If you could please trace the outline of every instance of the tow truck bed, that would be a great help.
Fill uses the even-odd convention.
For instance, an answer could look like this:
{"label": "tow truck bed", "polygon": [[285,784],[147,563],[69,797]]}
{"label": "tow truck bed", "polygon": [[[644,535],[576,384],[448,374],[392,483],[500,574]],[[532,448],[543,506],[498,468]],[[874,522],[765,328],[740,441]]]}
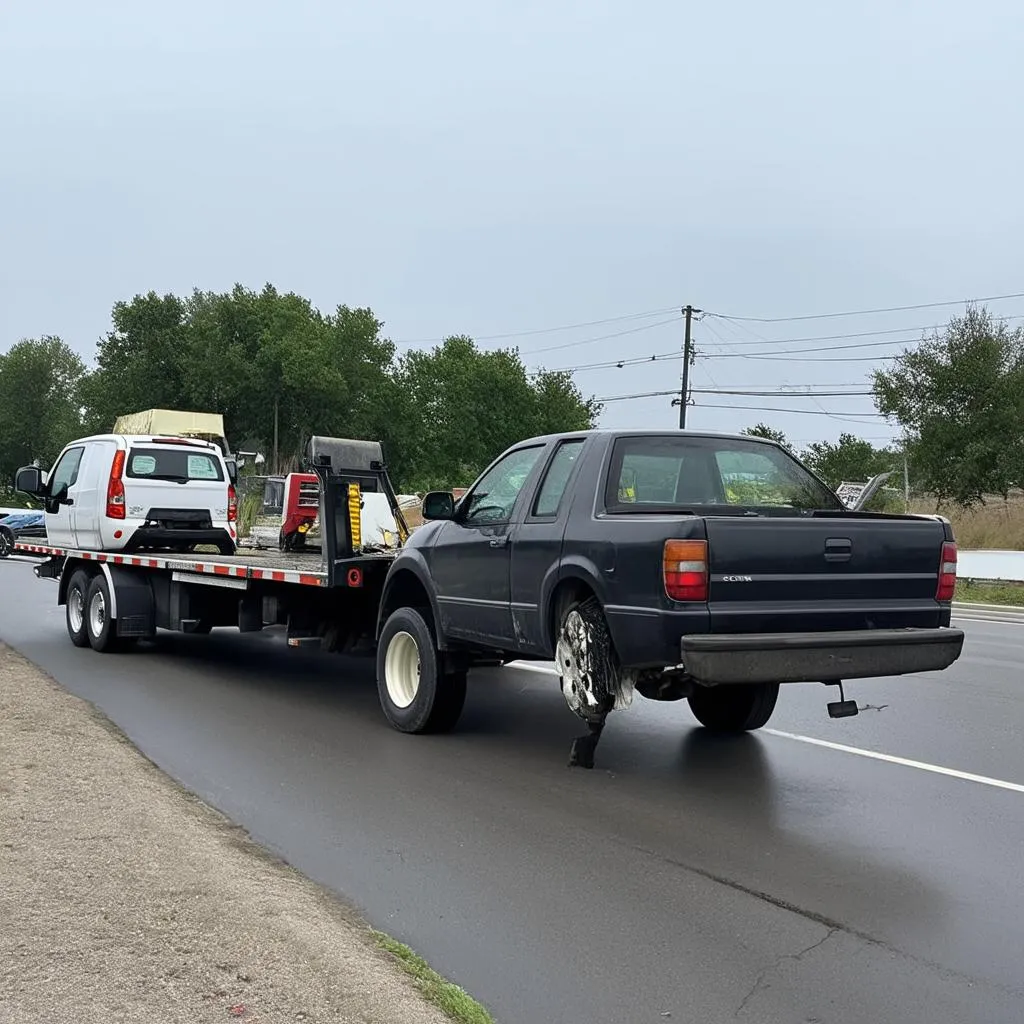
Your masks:
{"label": "tow truck bed", "polygon": [[[64,549],[46,545],[23,542],[15,545],[15,553],[39,557],[74,559],[129,567],[183,571],[191,574],[293,583],[310,586],[328,586],[328,575],[324,567],[324,557],[319,552],[287,553],[250,549],[232,556],[213,554],[149,554],[131,555],[75,549]],[[385,553],[378,555],[370,553],[358,556],[360,562],[376,558],[390,561],[393,556]]]}

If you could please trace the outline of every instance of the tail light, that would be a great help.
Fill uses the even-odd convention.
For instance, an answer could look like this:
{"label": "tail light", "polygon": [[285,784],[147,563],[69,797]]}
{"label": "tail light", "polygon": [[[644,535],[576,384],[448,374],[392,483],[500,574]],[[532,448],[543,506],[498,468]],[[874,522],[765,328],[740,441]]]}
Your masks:
{"label": "tail light", "polygon": [[229,522],[233,522],[237,521],[238,512],[237,493],[234,485],[229,485],[228,493],[227,517]]}
{"label": "tail light", "polygon": [[109,478],[106,503],[106,514],[107,518],[123,520],[126,516],[125,501],[125,493],[122,476],[126,452],[122,448],[115,452]]}
{"label": "tail light", "polygon": [[700,540],[669,540],[665,542],[663,558],[663,573],[665,592],[674,601],[705,602],[708,598],[708,569],[707,542]]}
{"label": "tail light", "polygon": [[942,548],[936,596],[936,600],[940,602],[952,602],[955,593],[957,566],[957,545],[952,542],[945,542]]}

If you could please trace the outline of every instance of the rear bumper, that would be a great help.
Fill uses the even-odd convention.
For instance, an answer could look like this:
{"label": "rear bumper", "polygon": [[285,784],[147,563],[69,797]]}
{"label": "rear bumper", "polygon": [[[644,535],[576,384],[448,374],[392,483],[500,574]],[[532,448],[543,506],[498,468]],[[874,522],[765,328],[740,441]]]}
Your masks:
{"label": "rear bumper", "polygon": [[830,682],[859,678],[882,677],[945,670],[960,657],[964,640],[964,631],[948,628],[932,629],[918,628],[807,633],[686,635],[681,638],[681,658],[688,674],[703,685],[721,685],[778,682]]}
{"label": "rear bumper", "polygon": [[218,546],[224,553],[233,552],[237,546],[226,530],[219,528],[183,529],[168,529],[157,527],[140,527],[132,535],[122,549],[126,553],[133,553],[146,550],[161,550],[181,553],[196,545],[207,545]]}

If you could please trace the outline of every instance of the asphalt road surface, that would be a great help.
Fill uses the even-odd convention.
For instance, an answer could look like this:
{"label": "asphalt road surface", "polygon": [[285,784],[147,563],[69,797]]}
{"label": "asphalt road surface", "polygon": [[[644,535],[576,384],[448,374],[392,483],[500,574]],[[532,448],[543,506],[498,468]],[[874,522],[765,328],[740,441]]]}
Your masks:
{"label": "asphalt road surface", "polygon": [[549,673],[509,668],[476,673],[460,731],[444,737],[406,737],[390,730],[381,716],[370,664],[286,648],[276,635],[165,636],[129,655],[102,656],[70,646],[53,584],[35,579],[23,561],[0,562],[0,636],[114,720],[158,765],[247,828],[259,841],[363,910],[371,922],[410,944],[489,1006],[505,1024],[635,1024],[648,1021],[881,1024],[1009,1023],[1024,1020],[1024,625],[970,620],[964,657],[947,673],[852,685],[848,695],[872,707],[850,720],[830,721],[823,705],[835,693],[817,685],[785,687],[770,728],[733,741],[713,741],[696,726],[685,705],[644,702],[612,717],[592,772],[565,767],[571,739],[580,732]]}

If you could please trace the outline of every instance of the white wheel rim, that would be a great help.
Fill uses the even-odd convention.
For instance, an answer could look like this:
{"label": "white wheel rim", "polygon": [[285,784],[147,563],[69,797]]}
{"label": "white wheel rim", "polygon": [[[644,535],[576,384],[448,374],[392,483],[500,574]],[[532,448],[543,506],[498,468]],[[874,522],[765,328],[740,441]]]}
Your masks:
{"label": "white wheel rim", "polygon": [[81,589],[74,587],[68,597],[68,618],[72,631],[77,634],[81,632],[84,620],[84,610],[85,600]]}
{"label": "white wheel rim", "polygon": [[396,707],[403,709],[411,705],[417,696],[420,684],[421,665],[418,644],[412,635],[404,631],[395,634],[389,642],[384,665],[385,682],[389,698]]}
{"label": "white wheel rim", "polygon": [[556,646],[556,657],[563,695],[570,708],[577,714],[585,707],[597,706],[597,698],[580,663],[580,655],[587,656],[587,625],[577,611],[573,610],[567,616],[560,636]]}
{"label": "white wheel rim", "polygon": [[102,633],[106,619],[106,615],[105,600],[102,591],[97,590],[93,596],[89,604],[89,625],[90,631],[93,636],[98,638]]}

